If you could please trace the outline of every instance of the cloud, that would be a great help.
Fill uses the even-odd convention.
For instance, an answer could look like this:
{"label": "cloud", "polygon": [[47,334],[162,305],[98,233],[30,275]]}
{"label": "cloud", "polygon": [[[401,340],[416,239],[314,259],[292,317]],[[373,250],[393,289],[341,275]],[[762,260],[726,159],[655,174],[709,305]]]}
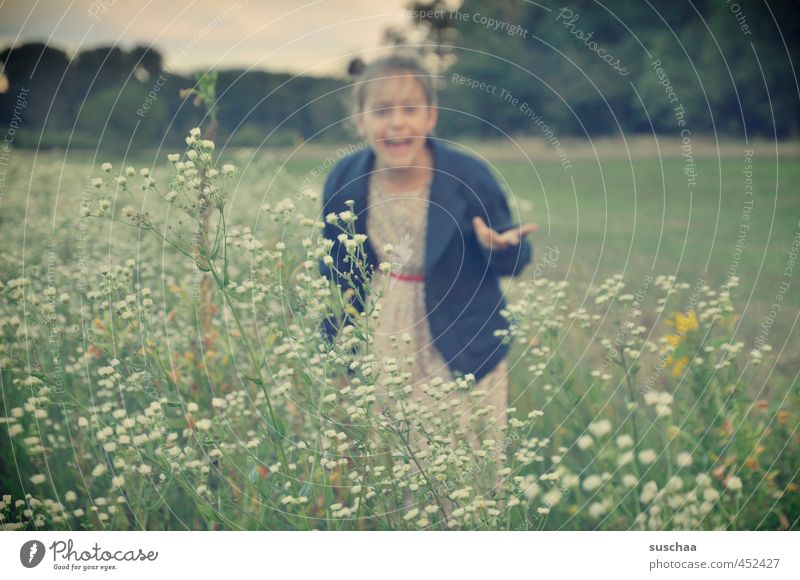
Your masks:
{"label": "cloud", "polygon": [[82,49],[114,44],[126,49],[138,44],[154,45],[178,71],[201,67],[240,68],[254,67],[269,70],[299,72],[309,69],[312,74],[342,73],[349,59],[356,54],[368,55],[379,47],[383,31],[389,27],[409,22],[402,12],[408,0],[311,0],[301,3],[290,0],[274,0],[269,2],[194,0],[164,1],[152,0],[144,4],[113,0],[77,0],[70,5],[56,0],[41,0],[35,4],[7,1],[0,9],[0,41],[6,46],[34,41],[47,42],[73,53]]}

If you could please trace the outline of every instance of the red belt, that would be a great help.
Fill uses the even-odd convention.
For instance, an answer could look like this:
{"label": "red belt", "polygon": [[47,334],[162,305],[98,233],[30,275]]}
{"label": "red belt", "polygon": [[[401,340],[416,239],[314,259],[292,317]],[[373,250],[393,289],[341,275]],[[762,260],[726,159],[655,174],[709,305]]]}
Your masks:
{"label": "red belt", "polygon": [[420,274],[416,275],[401,274],[393,271],[389,275],[393,278],[404,281],[408,281],[419,282],[424,281],[424,276]]}

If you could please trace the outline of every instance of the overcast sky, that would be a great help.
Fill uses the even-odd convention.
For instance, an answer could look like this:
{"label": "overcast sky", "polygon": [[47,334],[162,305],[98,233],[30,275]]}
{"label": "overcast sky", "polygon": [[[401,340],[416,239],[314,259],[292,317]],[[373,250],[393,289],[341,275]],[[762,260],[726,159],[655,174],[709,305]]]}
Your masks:
{"label": "overcast sky", "polygon": [[410,21],[403,12],[408,0],[145,0],[0,0],[0,46],[6,47],[34,41],[47,42],[72,54],[81,49],[115,44],[126,50],[137,44],[153,45],[164,55],[166,65],[180,73],[199,67],[208,68],[254,67],[273,71],[303,72],[314,75],[342,73],[351,57],[360,53],[367,61],[376,56],[384,29],[392,25],[406,26]]}

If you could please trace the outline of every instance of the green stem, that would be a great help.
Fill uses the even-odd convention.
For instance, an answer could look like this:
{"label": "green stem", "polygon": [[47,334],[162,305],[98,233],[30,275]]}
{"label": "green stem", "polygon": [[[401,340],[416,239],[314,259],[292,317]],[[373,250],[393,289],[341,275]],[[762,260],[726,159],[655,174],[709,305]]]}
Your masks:
{"label": "green stem", "polygon": [[[640,500],[641,495],[640,491],[641,487],[642,469],[641,465],[639,461],[637,452],[640,440],[637,421],[636,420],[636,412],[634,408],[632,415],[632,419],[634,435],[634,462],[637,472],[636,497],[637,506],[641,510],[645,509]],[[620,363],[623,368],[626,381],[628,388],[630,401],[635,404],[636,403],[634,386],[632,382],[624,354],[624,351],[620,350]]]}
{"label": "green stem", "polygon": [[296,480],[289,475],[288,462],[283,444],[281,440],[281,434],[277,432],[277,422],[275,414],[258,359],[255,354],[234,305],[221,281],[217,272],[213,265],[209,263],[209,270],[222,294],[225,301],[230,309],[236,325],[242,337],[252,365],[258,374],[257,379],[250,378],[259,385],[265,397],[269,415],[271,421],[276,435],[274,439],[277,444],[281,463],[285,473],[291,483],[292,489],[295,497],[299,496]]}
{"label": "green stem", "polygon": [[401,436],[401,440],[412,459],[412,460],[425,480],[432,493],[435,500],[443,514],[446,513],[439,497],[427,474],[420,464],[416,456],[412,450],[406,439]]}

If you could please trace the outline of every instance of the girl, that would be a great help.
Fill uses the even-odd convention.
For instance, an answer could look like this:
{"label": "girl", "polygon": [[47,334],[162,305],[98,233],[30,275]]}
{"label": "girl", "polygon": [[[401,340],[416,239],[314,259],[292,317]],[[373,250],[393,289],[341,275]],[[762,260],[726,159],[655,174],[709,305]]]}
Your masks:
{"label": "girl", "polygon": [[[384,292],[371,351],[379,362],[389,356],[401,363],[411,356],[411,372],[412,399],[433,408],[433,402],[425,392],[428,386],[462,377],[475,381],[471,396],[460,407],[460,429],[467,433],[472,417],[489,414],[490,424],[473,438],[472,444],[479,447],[483,438],[501,442],[506,423],[507,383],[506,347],[495,331],[508,329],[500,312],[505,306],[498,277],[517,275],[532,258],[532,247],[524,236],[538,229],[534,224],[515,226],[512,222],[505,196],[485,164],[431,136],[438,118],[433,77],[416,56],[397,53],[367,65],[353,90],[354,122],[367,147],[342,159],[333,167],[324,186],[323,215],[348,211],[356,217],[355,232],[367,236],[364,249],[370,266],[370,294],[366,297],[358,273],[351,276],[356,289],[353,307],[361,313],[374,302],[377,288]],[[350,268],[343,243],[337,237],[341,232],[326,220],[324,235],[333,242],[331,269],[320,263],[321,272],[347,291]],[[329,340],[339,331],[334,321],[325,322]],[[392,263],[388,274],[377,267],[384,262]],[[346,324],[354,322],[346,315]]]}

